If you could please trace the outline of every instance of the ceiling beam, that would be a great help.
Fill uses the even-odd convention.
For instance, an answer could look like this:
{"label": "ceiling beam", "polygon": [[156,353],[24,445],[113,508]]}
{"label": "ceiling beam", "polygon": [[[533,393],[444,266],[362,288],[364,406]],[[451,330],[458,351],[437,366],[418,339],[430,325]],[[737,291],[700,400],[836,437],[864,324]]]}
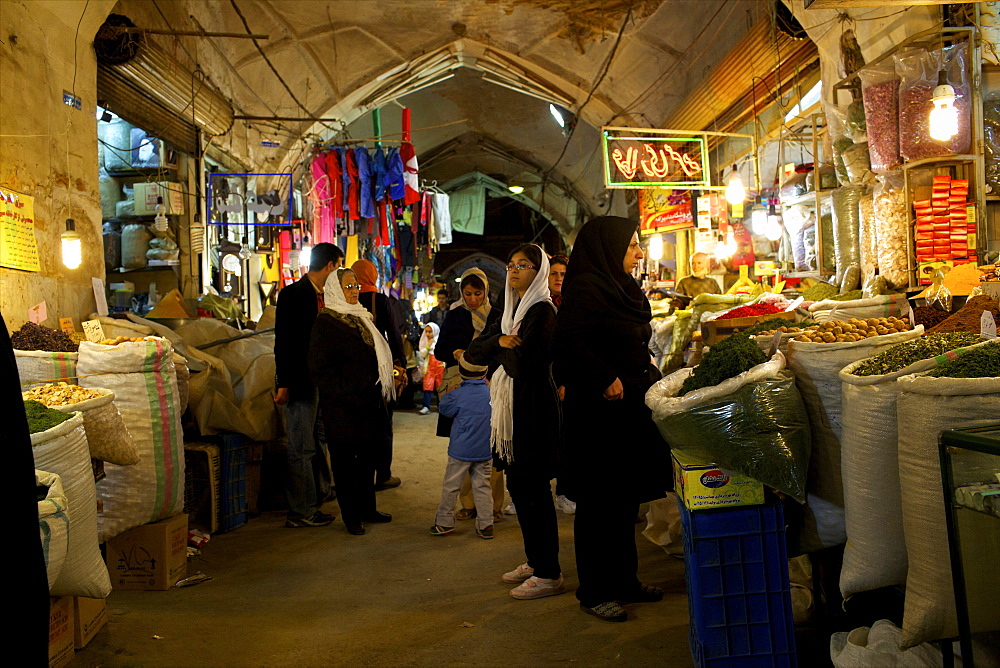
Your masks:
{"label": "ceiling beam", "polygon": [[[954,0],[804,0],[804,9],[830,9],[837,10],[867,7],[908,7],[916,5],[933,5],[954,4]],[[965,0],[969,2],[984,2],[987,0]]]}

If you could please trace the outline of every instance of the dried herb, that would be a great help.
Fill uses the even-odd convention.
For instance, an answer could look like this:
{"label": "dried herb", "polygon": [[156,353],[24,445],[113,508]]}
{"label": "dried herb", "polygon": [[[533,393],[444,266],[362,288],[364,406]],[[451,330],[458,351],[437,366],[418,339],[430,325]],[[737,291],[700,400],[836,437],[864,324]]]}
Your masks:
{"label": "dried herb", "polygon": [[961,347],[981,343],[982,339],[978,335],[968,332],[951,333],[930,335],[894,346],[879,354],[869,358],[854,369],[853,374],[857,376],[865,376],[882,375],[897,372],[919,361],[933,358]]}
{"label": "dried herb", "polygon": [[928,374],[935,377],[968,378],[1000,377],[1000,343],[994,343],[965,351],[955,359],[947,362]]}
{"label": "dried herb", "polygon": [[72,413],[65,413],[57,410],[51,409],[36,401],[29,400],[23,402],[29,426],[29,432],[32,434],[45,431],[73,417]]}
{"label": "dried herb", "polygon": [[14,349],[28,351],[32,350],[54,352],[78,352],[78,345],[64,332],[33,323],[28,321],[18,330],[11,335],[11,341]]}
{"label": "dried herb", "polygon": [[694,390],[717,385],[723,381],[736,376],[759,364],[764,363],[767,359],[760,347],[744,333],[732,335],[712,346],[704,356],[701,362],[684,382],[677,396],[682,396]]}
{"label": "dried herb", "polygon": [[830,297],[827,299],[838,301],[851,301],[861,299],[863,295],[863,291],[856,289],[840,294]]}
{"label": "dried herb", "polygon": [[803,292],[801,296],[806,301],[822,301],[836,295],[838,291],[836,287],[828,283],[823,282],[819,282],[814,285]]}

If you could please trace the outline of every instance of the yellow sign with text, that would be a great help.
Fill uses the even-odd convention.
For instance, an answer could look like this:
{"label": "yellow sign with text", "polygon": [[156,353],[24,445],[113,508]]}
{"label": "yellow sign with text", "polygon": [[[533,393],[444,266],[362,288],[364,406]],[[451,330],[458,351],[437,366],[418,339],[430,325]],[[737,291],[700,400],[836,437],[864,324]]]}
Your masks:
{"label": "yellow sign with text", "polygon": [[5,189],[0,187],[0,266],[27,271],[40,271],[39,255],[34,230],[33,197]]}

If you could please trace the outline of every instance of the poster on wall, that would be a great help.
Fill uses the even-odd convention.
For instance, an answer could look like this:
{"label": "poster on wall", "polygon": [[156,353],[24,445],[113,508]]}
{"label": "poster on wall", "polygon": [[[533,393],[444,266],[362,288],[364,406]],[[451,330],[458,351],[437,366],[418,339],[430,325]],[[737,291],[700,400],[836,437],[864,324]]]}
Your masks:
{"label": "poster on wall", "polygon": [[2,188],[0,188],[0,267],[30,271],[40,271],[39,257],[34,230],[34,221],[33,198],[27,195]]}
{"label": "poster on wall", "polygon": [[639,190],[638,197],[640,216],[640,230],[642,234],[649,234],[674,231],[694,227],[694,217],[692,199],[690,191],[661,188]]}

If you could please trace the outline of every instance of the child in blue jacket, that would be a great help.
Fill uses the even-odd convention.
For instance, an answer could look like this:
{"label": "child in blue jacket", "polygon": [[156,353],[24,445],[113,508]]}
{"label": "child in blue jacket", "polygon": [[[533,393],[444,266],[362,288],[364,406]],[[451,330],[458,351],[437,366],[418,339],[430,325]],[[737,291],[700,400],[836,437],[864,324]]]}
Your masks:
{"label": "child in blue jacket", "polygon": [[493,502],[490,483],[492,468],[492,456],[490,444],[491,420],[490,392],[486,379],[487,367],[470,364],[460,357],[459,370],[462,384],[439,399],[439,415],[454,418],[448,449],[448,461],[443,483],[442,497],[431,533],[438,536],[454,533],[454,509],[466,472],[470,474],[477,513],[476,535],[484,539],[493,539]]}

